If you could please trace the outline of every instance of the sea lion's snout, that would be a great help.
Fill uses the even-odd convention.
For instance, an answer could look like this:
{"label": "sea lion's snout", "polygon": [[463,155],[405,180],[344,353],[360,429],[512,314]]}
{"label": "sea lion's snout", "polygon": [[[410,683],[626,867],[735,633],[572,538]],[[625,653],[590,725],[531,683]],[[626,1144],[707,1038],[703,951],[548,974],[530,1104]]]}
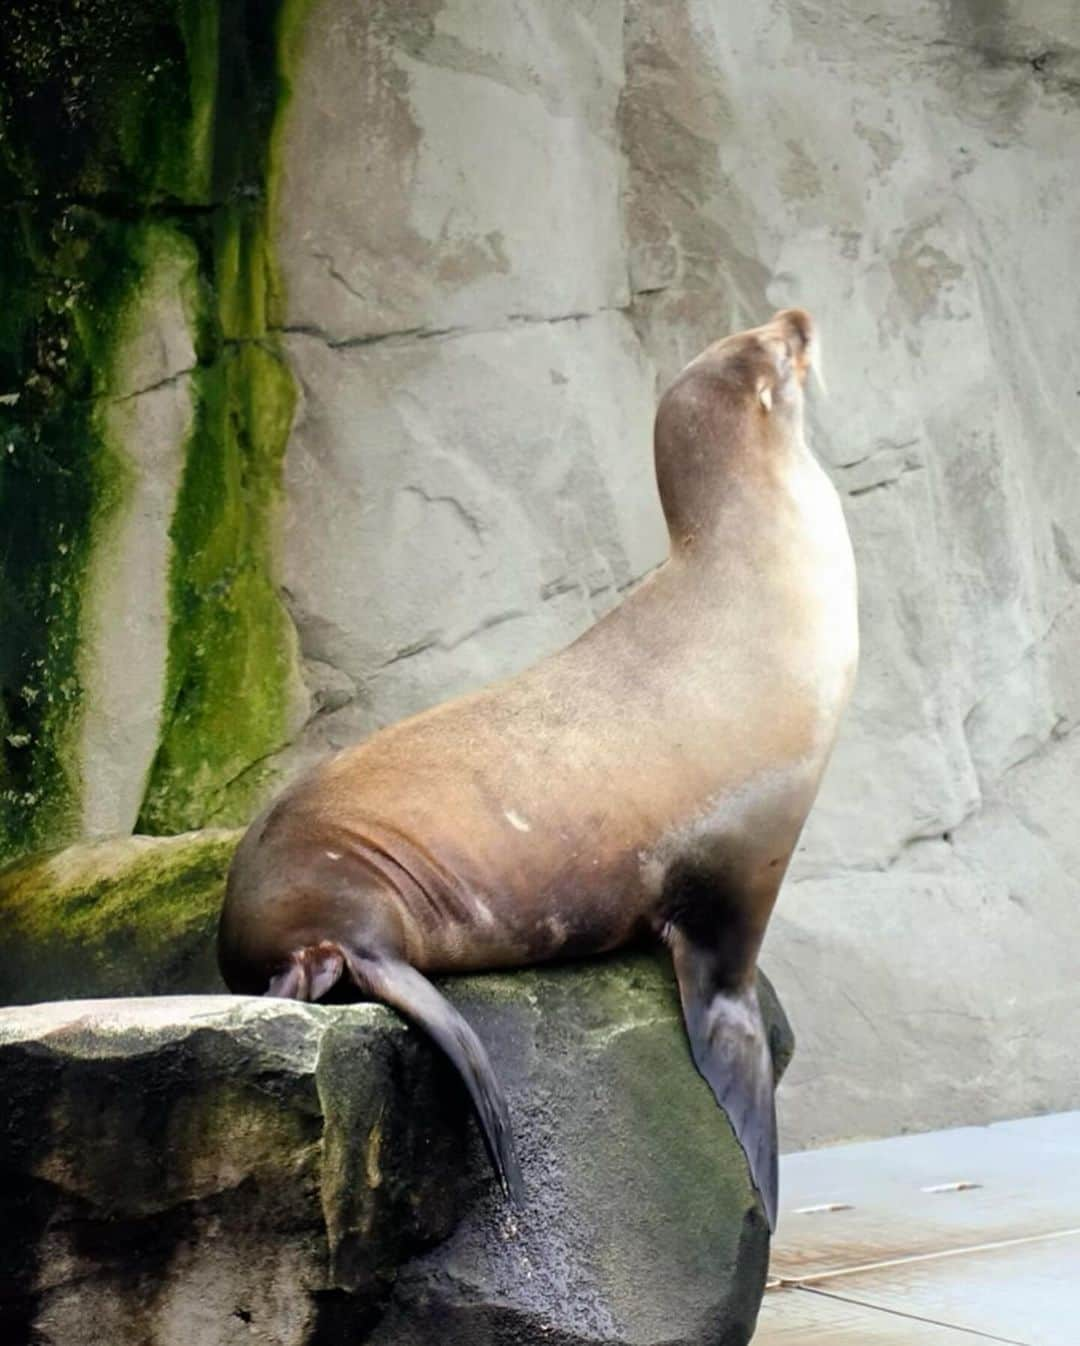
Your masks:
{"label": "sea lion's snout", "polygon": [[784,380],[794,372],[800,387],[804,387],[809,373],[812,369],[819,372],[819,340],[813,319],[804,308],[790,308],[777,312],[761,331],[763,342],[772,354],[778,378]]}
{"label": "sea lion's snout", "polygon": [[794,352],[803,355],[808,355],[815,341],[815,329],[812,317],[804,308],[790,308],[776,312],[768,326],[778,328],[790,343]]}
{"label": "sea lion's snout", "polygon": [[801,405],[801,395],[811,369],[820,374],[818,359],[818,340],[812,318],[806,310],[799,307],[778,311],[769,322],[749,335],[766,358],[755,379],[755,393],[764,412],[771,412],[777,403],[795,407]]}

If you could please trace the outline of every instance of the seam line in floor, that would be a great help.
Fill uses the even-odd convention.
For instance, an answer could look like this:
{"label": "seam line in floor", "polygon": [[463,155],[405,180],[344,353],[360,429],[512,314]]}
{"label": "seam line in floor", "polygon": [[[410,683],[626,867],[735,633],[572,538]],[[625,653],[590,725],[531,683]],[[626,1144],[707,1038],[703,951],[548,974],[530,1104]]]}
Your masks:
{"label": "seam line in floor", "polygon": [[1032,1346],[1032,1344],[1009,1338],[1004,1338],[942,1319],[928,1317],[903,1311],[832,1291],[824,1290],[809,1285],[793,1284],[787,1288],[824,1298],[854,1305],[881,1313],[886,1315],[949,1329],[955,1332],[964,1333],[979,1341],[999,1343],[1005,1346]]}
{"label": "seam line in floor", "polygon": [[875,1262],[858,1264],[816,1272],[809,1272],[803,1275],[770,1277],[767,1288],[778,1287],[796,1288],[816,1284],[820,1281],[907,1265],[1009,1248],[1066,1238],[1080,1236],[1080,1227],[1033,1235],[917,1254],[913,1254]]}

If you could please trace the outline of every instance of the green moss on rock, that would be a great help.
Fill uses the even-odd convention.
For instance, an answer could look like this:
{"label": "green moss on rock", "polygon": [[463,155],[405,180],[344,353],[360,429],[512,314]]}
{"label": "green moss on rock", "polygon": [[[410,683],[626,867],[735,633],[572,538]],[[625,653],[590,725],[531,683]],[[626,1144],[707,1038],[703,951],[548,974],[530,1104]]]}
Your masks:
{"label": "green moss on rock", "polygon": [[48,856],[26,858],[0,873],[0,917],[6,933],[0,955],[0,1003],[17,1004],[41,1000],[223,989],[214,966],[214,934],[229,862],[240,835],[234,831],[213,830],[165,839],[133,837],[75,846]]}
{"label": "green moss on rock", "polygon": [[272,532],[280,495],[281,469],[295,405],[295,387],[273,332],[281,300],[269,237],[273,182],[272,132],[285,98],[280,31],[296,40],[297,16],[308,0],[281,7],[273,21],[253,23],[243,7],[223,8],[221,41],[235,44],[248,59],[222,64],[216,98],[215,191],[222,201],[204,238],[212,284],[199,324],[202,359],[195,377],[196,418],[172,529],[171,626],[165,707],[159,749],[152,767],[138,827],[157,834],[214,821],[242,821],[260,780],[256,765],[287,741],[299,690],[295,633],[273,579]]}
{"label": "green moss on rock", "polygon": [[[742,1346],[752,1335],[768,1262],[768,1232],[741,1148],[690,1055],[669,959],[650,952],[631,952],[599,960],[494,975],[442,980],[440,986],[481,1035],[506,1094],[525,1179],[527,1199],[524,1218],[507,1217],[492,1180],[489,1162],[472,1127],[465,1169],[485,1196],[474,1198],[449,1242],[411,1265],[399,1280],[388,1313],[370,1337],[373,1346],[417,1346],[436,1337],[443,1343],[534,1340],[719,1343]],[[779,1071],[790,1054],[792,1043],[788,1023],[763,978],[765,1013]]]}
{"label": "green moss on rock", "polygon": [[279,493],[281,465],[296,400],[292,376],[273,347],[248,343],[228,345],[214,362],[200,370],[195,385],[196,417],[171,534],[173,557],[170,580],[172,620],[162,734],[139,822],[140,829],[159,834],[214,819],[241,822],[250,809],[243,786],[251,766],[287,741],[296,655],[295,633],[272,577],[272,531]]}
{"label": "green moss on rock", "polygon": [[124,463],[103,434],[94,399],[104,394],[114,373],[111,356],[142,275],[151,227],[140,222],[109,220],[75,205],[58,211],[26,204],[0,213],[0,246],[13,261],[5,269],[0,311],[0,451],[0,681],[4,734],[0,749],[0,857],[71,835],[77,829],[79,794],[77,735],[82,694],[79,666],[85,580],[95,536],[122,499],[128,482]]}
{"label": "green moss on rock", "polygon": [[22,0],[0,11],[0,60],[3,64],[0,159],[0,186],[6,199],[35,199],[45,202],[90,197],[129,213],[142,203],[172,201],[188,205],[209,200],[213,146],[208,117],[218,61],[218,9],[214,0],[144,0],[138,5],[115,5],[106,0]]}
{"label": "green moss on rock", "polygon": [[272,519],[293,403],[292,381],[273,337],[281,302],[270,243],[275,126],[287,96],[286,72],[309,0],[158,0],[122,7],[99,0],[29,0],[0,10],[0,364],[0,747],[0,858],[67,839],[78,830],[81,788],[77,738],[84,693],[79,674],[87,568],[127,485],[122,446],[110,445],[96,401],[110,396],[125,322],[166,233],[183,240],[198,258],[196,416],[172,536],[177,555],[171,579],[172,621],[161,749],[150,776],[143,825],[171,832],[223,813],[224,794],[238,817],[247,798],[231,781],[284,741],[295,683],[293,634],[272,579]]}

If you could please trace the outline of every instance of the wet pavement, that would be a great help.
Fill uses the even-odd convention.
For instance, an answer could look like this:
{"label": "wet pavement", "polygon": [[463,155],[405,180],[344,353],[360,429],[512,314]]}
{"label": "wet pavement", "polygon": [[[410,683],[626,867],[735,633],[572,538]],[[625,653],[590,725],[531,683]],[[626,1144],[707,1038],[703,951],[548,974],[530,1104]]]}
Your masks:
{"label": "wet pavement", "polygon": [[989,1341],[1021,1346],[1080,1346],[1080,1111],[793,1154],[781,1158],[781,1214],[770,1266],[770,1280],[753,1346],[978,1346]]}

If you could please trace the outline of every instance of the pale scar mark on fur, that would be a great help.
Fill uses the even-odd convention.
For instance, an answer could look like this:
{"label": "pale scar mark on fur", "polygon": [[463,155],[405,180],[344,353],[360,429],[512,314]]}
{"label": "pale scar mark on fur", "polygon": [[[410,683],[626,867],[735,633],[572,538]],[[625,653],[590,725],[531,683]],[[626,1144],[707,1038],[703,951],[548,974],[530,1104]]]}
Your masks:
{"label": "pale scar mark on fur", "polygon": [[496,924],[495,917],[486,903],[481,899],[474,895],[473,902],[476,915],[484,926],[493,926]]}

